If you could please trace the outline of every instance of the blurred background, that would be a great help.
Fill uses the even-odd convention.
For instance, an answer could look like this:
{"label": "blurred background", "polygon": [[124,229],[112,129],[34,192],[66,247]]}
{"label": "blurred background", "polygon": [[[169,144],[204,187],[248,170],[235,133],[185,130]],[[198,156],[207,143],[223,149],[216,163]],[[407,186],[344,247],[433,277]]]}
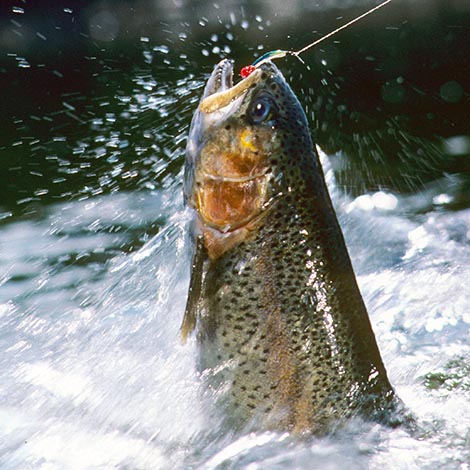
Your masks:
{"label": "blurred background", "polygon": [[[0,125],[0,206],[5,217],[32,212],[57,198],[72,198],[112,191],[162,185],[164,178],[179,172],[184,156],[185,135],[202,82],[220,57],[231,57],[237,70],[268,50],[280,48],[299,49],[377,4],[369,1],[228,1],[224,2],[176,0],[1,1],[0,30],[0,70],[1,102]],[[462,175],[455,204],[468,205],[466,177],[470,169],[470,122],[468,109],[470,97],[470,4],[465,0],[398,0],[302,55],[308,68],[291,59],[278,63],[308,112],[314,138],[330,156],[340,187],[354,194],[385,188],[407,192],[421,190],[426,184],[448,175]],[[140,105],[138,95],[149,95]]]}

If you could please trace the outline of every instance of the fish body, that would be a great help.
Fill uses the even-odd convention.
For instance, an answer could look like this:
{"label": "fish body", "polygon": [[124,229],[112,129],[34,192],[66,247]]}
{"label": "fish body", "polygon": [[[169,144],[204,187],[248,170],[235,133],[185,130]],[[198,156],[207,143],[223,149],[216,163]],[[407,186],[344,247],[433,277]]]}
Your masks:
{"label": "fish body", "polygon": [[215,68],[193,120],[188,141],[185,174],[185,199],[195,213],[194,231],[195,251],[187,306],[182,331],[184,338],[196,328],[202,367],[214,380],[234,422],[241,426],[251,422],[255,427],[296,432],[326,433],[358,413],[386,422],[396,408],[397,400],[386,373],[325,182],[319,158],[311,138],[306,117],[299,102],[279,70],[270,62],[262,63],[243,86],[232,86],[232,65],[226,59]]}

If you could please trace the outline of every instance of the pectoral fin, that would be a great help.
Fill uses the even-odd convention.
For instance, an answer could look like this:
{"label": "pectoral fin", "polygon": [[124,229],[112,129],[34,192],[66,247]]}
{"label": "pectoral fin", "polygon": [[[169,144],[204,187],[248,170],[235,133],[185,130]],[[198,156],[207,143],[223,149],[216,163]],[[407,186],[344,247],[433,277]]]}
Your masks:
{"label": "pectoral fin", "polygon": [[203,266],[204,262],[207,258],[207,251],[204,246],[202,237],[198,237],[196,241],[195,251],[192,260],[190,284],[189,286],[188,297],[183,320],[181,327],[181,338],[184,343],[195,328],[197,320],[198,307],[200,302],[203,282]]}

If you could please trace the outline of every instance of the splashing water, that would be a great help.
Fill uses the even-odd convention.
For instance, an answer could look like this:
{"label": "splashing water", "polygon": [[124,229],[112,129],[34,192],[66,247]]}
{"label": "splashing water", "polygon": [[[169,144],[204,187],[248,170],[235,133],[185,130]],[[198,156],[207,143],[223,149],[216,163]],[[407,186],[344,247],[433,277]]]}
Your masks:
{"label": "splashing water", "polygon": [[[0,468],[5,469],[212,469],[276,470],[322,468],[464,468],[470,459],[470,358],[469,335],[470,315],[470,210],[448,211],[454,195],[440,184],[430,185],[425,193],[403,196],[384,191],[370,192],[355,198],[343,195],[337,187],[326,155],[322,156],[330,189],[389,376],[400,397],[416,416],[421,429],[417,436],[355,420],[335,436],[298,441],[285,434],[263,433],[235,436],[222,426],[214,405],[214,396],[197,370],[195,343],[181,344],[178,336],[189,283],[188,215],[183,206],[181,184],[182,149],[190,117],[205,81],[182,69],[180,82],[158,81],[149,73],[134,73],[129,92],[117,93],[106,111],[86,121],[87,136],[54,136],[56,145],[66,144],[80,159],[67,161],[57,154],[65,180],[82,177],[83,187],[25,219],[6,214],[0,233],[0,418]],[[173,63],[168,57],[168,45],[150,46],[149,62],[176,72],[190,63],[187,57]],[[209,39],[204,50],[217,58],[232,39],[220,36]],[[102,162],[107,162],[97,181],[90,176]],[[79,106],[71,97],[66,102],[71,113]]]}

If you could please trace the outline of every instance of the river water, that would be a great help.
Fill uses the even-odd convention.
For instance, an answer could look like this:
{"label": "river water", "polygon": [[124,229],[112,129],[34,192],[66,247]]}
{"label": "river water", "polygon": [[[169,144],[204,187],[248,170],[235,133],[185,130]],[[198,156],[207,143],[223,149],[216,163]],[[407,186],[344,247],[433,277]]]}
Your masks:
{"label": "river water", "polygon": [[[263,433],[236,435],[223,427],[213,396],[195,367],[195,340],[181,345],[179,333],[189,282],[190,248],[186,233],[190,216],[183,204],[181,164],[188,124],[207,76],[208,68],[201,71],[182,53],[167,59],[171,45],[147,45],[152,40],[142,37],[144,63],[155,61],[157,70],[170,69],[161,80],[139,70],[124,77],[131,86],[86,100],[88,113],[78,114],[80,102],[74,94],[63,97],[66,123],[80,121],[72,131],[64,131],[54,123],[33,146],[32,156],[46,155],[55,167],[49,181],[41,181],[13,205],[5,203],[0,210],[0,468],[8,470],[157,469],[241,470],[320,469],[469,469],[470,457],[470,209],[459,203],[465,183],[458,175],[445,175],[407,194],[386,190],[366,190],[357,195],[344,194],[332,171],[342,152],[322,156],[328,183],[384,361],[394,388],[418,421],[416,434],[355,420],[334,436],[297,440],[285,434]],[[205,50],[214,62],[232,39],[211,37]],[[18,131],[20,143],[7,149],[25,147],[26,138]],[[297,77],[287,73],[295,92]],[[307,108],[315,100],[307,97]]]}

